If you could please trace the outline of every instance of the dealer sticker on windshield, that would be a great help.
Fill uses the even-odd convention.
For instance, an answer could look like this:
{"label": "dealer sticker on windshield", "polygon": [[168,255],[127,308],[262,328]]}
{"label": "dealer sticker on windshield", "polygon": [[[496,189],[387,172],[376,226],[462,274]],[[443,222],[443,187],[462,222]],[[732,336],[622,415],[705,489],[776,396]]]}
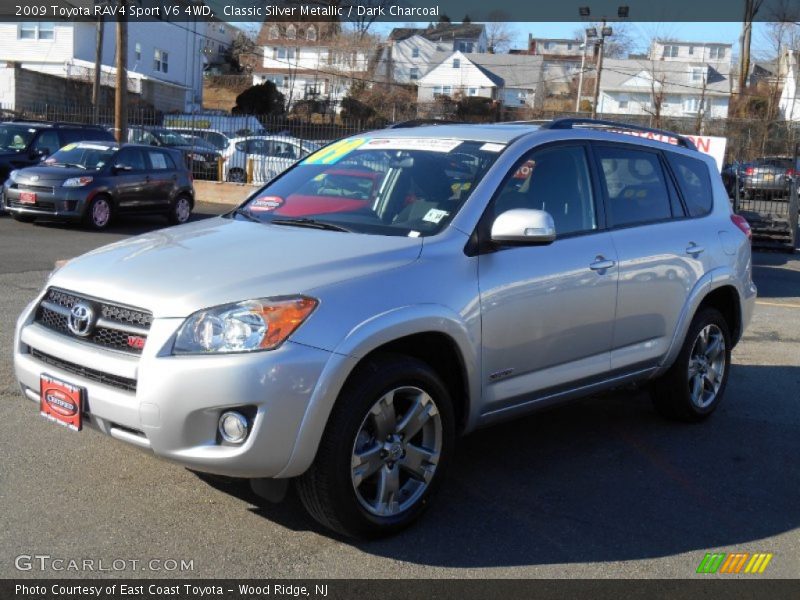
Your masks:
{"label": "dealer sticker on windshield", "polygon": [[362,146],[362,149],[403,150],[418,150],[447,153],[451,151],[462,144],[462,140],[427,138],[376,138],[370,140]]}
{"label": "dealer sticker on windshield", "polygon": [[430,209],[421,220],[437,224],[443,219],[449,215],[448,211],[437,209]]}

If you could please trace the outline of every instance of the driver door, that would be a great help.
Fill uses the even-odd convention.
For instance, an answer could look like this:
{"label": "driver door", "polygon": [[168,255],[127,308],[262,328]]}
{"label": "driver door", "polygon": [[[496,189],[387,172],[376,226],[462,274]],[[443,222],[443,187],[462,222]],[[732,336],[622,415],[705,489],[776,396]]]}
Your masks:
{"label": "driver door", "polygon": [[545,210],[553,216],[557,238],[549,245],[519,246],[501,246],[480,255],[479,262],[479,282],[482,319],[482,376],[486,413],[491,413],[546,397],[575,382],[605,374],[610,366],[610,354],[613,336],[618,273],[616,252],[610,234],[603,229],[599,195],[592,179],[588,149],[584,144],[576,143],[538,148],[519,161],[505,179],[485,216],[491,219],[508,210],[521,208]]}

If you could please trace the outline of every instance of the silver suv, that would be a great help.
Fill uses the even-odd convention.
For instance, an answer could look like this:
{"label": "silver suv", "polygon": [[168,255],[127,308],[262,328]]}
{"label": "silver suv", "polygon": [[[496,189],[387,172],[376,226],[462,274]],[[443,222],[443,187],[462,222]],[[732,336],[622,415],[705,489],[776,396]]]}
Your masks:
{"label": "silver suv", "polygon": [[77,431],[86,426],[195,470],[250,479],[257,493],[276,499],[292,479],[307,510],[321,523],[348,536],[371,537],[395,532],[418,518],[442,483],[458,435],[553,404],[625,384],[650,384],[657,411],[690,422],[706,418],[720,405],[729,375],[732,349],[750,320],[755,298],[748,224],[732,213],[714,161],[677,135],[673,145],[624,134],[616,124],[564,119],[545,125],[459,125],[376,131],[336,142],[301,160],[228,215],[134,237],[75,258],[52,274],[44,290],[25,310],[17,323],[14,362],[22,392],[51,420]]}

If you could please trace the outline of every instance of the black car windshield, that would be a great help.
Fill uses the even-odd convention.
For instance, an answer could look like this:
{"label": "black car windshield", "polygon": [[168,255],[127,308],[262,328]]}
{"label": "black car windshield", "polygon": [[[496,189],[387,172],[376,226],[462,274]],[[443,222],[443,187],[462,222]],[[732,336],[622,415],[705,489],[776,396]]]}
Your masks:
{"label": "black car windshield", "polygon": [[238,212],[265,222],[296,226],[331,225],[353,232],[383,235],[422,237],[436,234],[455,216],[480,180],[505,148],[504,144],[452,139],[358,137],[345,139],[325,147],[306,158],[260,190]]}
{"label": "black car windshield", "polygon": [[101,169],[109,163],[112,157],[119,148],[118,146],[95,143],[82,142],[78,143],[69,144],[46,159],[44,163],[46,166],[75,167],[96,171]]}
{"label": "black car windshield", "polygon": [[20,152],[24,150],[29,144],[36,133],[36,129],[21,125],[3,124],[0,127],[0,149],[6,151]]}
{"label": "black car windshield", "polygon": [[179,133],[167,130],[159,130],[153,132],[159,139],[164,146],[190,146],[191,142],[184,137]]}

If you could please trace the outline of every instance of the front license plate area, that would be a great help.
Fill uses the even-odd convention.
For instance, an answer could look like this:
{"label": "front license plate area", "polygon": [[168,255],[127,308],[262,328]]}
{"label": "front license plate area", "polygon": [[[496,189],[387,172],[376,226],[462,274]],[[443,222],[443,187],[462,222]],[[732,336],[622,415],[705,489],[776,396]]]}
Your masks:
{"label": "front license plate area", "polygon": [[33,192],[20,192],[19,201],[24,204],[35,204],[37,200],[37,195]]}
{"label": "front license plate area", "polygon": [[49,420],[64,426],[73,431],[80,431],[82,427],[82,412],[85,400],[85,388],[60,380],[43,373],[40,377],[40,414]]}

